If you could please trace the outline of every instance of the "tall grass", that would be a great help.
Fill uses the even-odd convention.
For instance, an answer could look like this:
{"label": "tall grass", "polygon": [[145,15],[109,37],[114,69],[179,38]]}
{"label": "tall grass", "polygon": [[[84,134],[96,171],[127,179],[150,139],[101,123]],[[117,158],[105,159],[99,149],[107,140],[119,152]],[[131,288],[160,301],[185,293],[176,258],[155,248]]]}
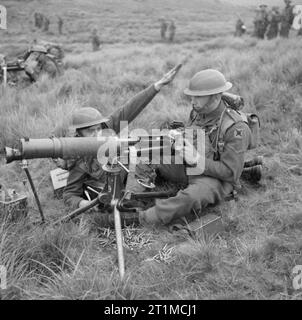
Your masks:
{"label": "tall grass", "polygon": [[[205,68],[218,68],[233,84],[232,92],[242,95],[247,103],[244,110],[257,113],[261,120],[261,146],[250,154],[262,154],[265,160],[263,180],[257,189],[245,184],[237,204],[233,202],[224,203],[214,208],[214,213],[222,215],[225,231],[215,238],[205,241],[201,235],[196,235],[195,240],[179,232],[172,233],[166,228],[153,230],[126,228],[123,232],[125,241],[126,279],[122,284],[118,277],[114,231],[95,227],[87,214],[76,224],[71,223],[56,229],[50,225],[32,227],[31,221],[38,219],[38,212],[30,191],[22,182],[25,178],[18,164],[2,165],[0,169],[1,182],[27,192],[30,202],[29,219],[14,225],[1,222],[0,237],[0,263],[8,267],[8,290],[1,292],[3,299],[234,299],[301,299],[301,292],[292,290],[292,267],[301,263],[302,192],[302,121],[302,92],[301,88],[302,76],[301,44],[294,39],[285,40],[259,41],[249,38],[235,39],[230,36],[200,42],[194,40],[194,35],[185,43],[166,44],[155,42],[116,44],[104,47],[100,52],[92,53],[85,45],[79,48],[79,39],[84,35],[78,34],[67,41],[68,53],[65,60],[65,73],[56,79],[45,78],[25,89],[8,88],[0,93],[0,144],[14,146],[20,137],[49,137],[57,126],[67,128],[73,111],[84,106],[93,106],[108,115],[180,61],[184,65],[173,83],[161,91],[131,126],[150,129],[169,119],[187,120],[191,105],[182,92],[193,74]],[[47,219],[56,219],[65,213],[62,201],[54,199],[48,173],[55,165],[49,160],[30,161],[30,167]],[[111,26],[121,22],[113,9],[111,18],[100,22]],[[80,17],[81,1],[76,1],[75,10],[68,14]],[[138,16],[145,14],[141,8],[133,9]],[[115,35],[116,39],[125,36],[124,32]],[[179,6],[175,5],[175,12],[180,15]],[[90,8],[95,8],[93,2],[89,2]],[[64,9],[69,5],[63,2]],[[125,42],[132,38],[127,36]]]}

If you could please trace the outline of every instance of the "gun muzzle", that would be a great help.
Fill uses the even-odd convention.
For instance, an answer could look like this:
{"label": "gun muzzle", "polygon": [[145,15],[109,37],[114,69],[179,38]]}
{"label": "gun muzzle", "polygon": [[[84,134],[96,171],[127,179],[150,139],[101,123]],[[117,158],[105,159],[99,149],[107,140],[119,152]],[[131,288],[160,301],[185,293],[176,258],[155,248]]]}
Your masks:
{"label": "gun muzzle", "polygon": [[5,147],[4,152],[7,164],[8,163],[9,163],[16,160],[22,160],[22,156],[20,150],[18,149],[14,149],[9,147]]}
{"label": "gun muzzle", "polygon": [[[73,137],[71,138],[59,138],[37,139],[20,139],[20,146],[16,149],[6,147],[4,151],[5,151],[6,162],[9,163],[13,161],[26,159],[45,158],[54,158],[73,159],[78,157],[97,156],[98,150],[103,144],[107,143],[109,149],[110,144],[110,140],[93,137]],[[131,138],[127,139],[118,139],[113,143],[118,144],[124,142],[132,145],[139,142],[139,138]]]}

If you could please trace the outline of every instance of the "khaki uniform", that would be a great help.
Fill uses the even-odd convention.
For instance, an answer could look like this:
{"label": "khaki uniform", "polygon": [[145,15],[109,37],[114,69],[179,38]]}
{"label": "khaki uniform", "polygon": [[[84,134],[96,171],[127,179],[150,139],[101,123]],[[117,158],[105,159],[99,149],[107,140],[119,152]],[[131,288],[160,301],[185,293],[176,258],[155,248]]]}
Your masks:
{"label": "khaki uniform", "polygon": [[269,39],[269,40],[277,37],[278,36],[280,19],[280,14],[276,12],[271,12],[269,18],[269,24],[267,34],[267,39]]}
{"label": "khaki uniform", "polygon": [[[84,159],[75,160],[70,169],[67,185],[64,190],[63,196],[65,204],[73,209],[77,208],[84,195],[84,186],[87,185],[96,187],[96,188],[104,186],[106,176],[101,164],[97,160],[96,158],[88,158]],[[128,124],[137,117],[140,112],[144,109],[157,93],[153,84],[139,93],[122,107],[109,116],[109,121],[105,125],[106,128],[113,129],[116,133],[120,133],[120,121],[128,121]]]}
{"label": "khaki uniform", "polygon": [[43,24],[43,15],[41,13],[35,12],[34,14],[35,26],[38,28],[42,28]]}
{"label": "khaki uniform", "polygon": [[294,18],[293,10],[293,6],[291,5],[287,5],[284,9],[281,15],[281,23],[280,32],[280,36],[283,37],[287,38],[289,36],[289,32],[293,22]]}
{"label": "khaki uniform", "polygon": [[60,16],[58,19],[58,31],[60,35],[62,34],[63,22],[63,20]]}
{"label": "khaki uniform", "polygon": [[174,40],[176,27],[174,23],[175,22],[171,22],[168,28],[169,34],[169,41],[172,42]]}
{"label": "khaki uniform", "polygon": [[244,24],[242,20],[240,19],[238,19],[236,23],[236,28],[235,35],[236,37],[240,37],[245,33]]}
{"label": "khaki uniform", "polygon": [[264,39],[265,34],[268,24],[268,15],[266,11],[265,10],[261,10],[259,11],[258,11],[254,20],[254,23],[255,29],[254,33],[257,38]]}
{"label": "khaki uniform", "polygon": [[34,26],[39,28],[40,27],[39,24],[39,13],[35,12],[34,15]]}
{"label": "khaki uniform", "polygon": [[51,58],[46,55],[46,48],[44,52],[39,51],[35,51],[35,49],[34,48],[31,52],[26,54],[25,59],[24,65],[24,69],[26,73],[31,79],[33,81],[37,81],[41,73],[43,72],[47,73],[50,77],[55,77],[58,71],[56,64]]}
{"label": "khaki uniform", "polygon": [[160,28],[161,39],[164,40],[165,40],[166,36],[166,33],[168,26],[167,22],[163,20],[161,23]]}
{"label": "khaki uniform", "polygon": [[43,22],[44,20],[44,26],[43,31],[47,32],[49,30],[50,20],[46,17],[44,15],[43,19],[44,17]]}
{"label": "khaki uniform", "polygon": [[99,50],[99,49],[101,42],[99,36],[95,33],[93,33],[91,37],[92,45],[92,50],[95,51]]}
{"label": "khaki uniform", "polygon": [[[214,204],[220,201],[230,194],[235,187],[239,185],[239,179],[243,170],[245,152],[252,146],[252,134],[247,124],[242,121],[235,122],[231,127],[227,129],[223,138],[224,144],[222,150],[216,150],[218,124],[223,111],[226,107],[221,100],[220,106],[209,115],[199,115],[194,112],[191,115],[190,126],[198,126],[205,130],[206,136],[206,145],[210,146],[206,151],[205,170],[202,175],[186,176],[185,165],[160,165],[158,169],[161,176],[171,181],[179,183],[187,183],[187,187],[179,191],[176,196],[166,199],[157,199],[155,206],[143,212],[141,217],[142,223],[151,224],[168,224],[174,220],[190,214],[193,209],[198,213],[205,207],[210,204]],[[221,121],[226,121],[230,117],[238,117],[237,112],[227,108]]]}

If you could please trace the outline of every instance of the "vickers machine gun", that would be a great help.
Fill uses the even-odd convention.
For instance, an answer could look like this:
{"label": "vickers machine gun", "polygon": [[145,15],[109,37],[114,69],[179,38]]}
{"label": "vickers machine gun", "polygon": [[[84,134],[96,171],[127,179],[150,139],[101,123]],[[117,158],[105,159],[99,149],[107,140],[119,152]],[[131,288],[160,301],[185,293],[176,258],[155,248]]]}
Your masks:
{"label": "vickers machine gun", "polygon": [[[121,139],[113,140],[113,147],[116,147],[116,154],[111,158],[109,150],[111,146],[108,142],[97,138],[60,138],[38,139],[21,139],[19,148],[15,149],[5,147],[5,154],[7,163],[18,160],[22,162],[24,168],[31,185],[34,194],[40,211],[42,223],[45,221],[44,217],[38,197],[27,167],[27,160],[37,158],[53,158],[74,159],[78,157],[96,156],[102,147],[106,148],[106,153],[109,157],[102,167],[106,173],[107,179],[104,187],[90,204],[85,207],[77,209],[66,216],[55,222],[55,224],[69,221],[95,206],[100,204],[106,210],[113,213],[118,253],[119,270],[121,279],[123,278],[125,270],[124,265],[120,211],[132,211],[138,209],[134,207],[130,208],[124,205],[126,200],[134,199],[137,200],[149,198],[168,197],[172,195],[175,190],[170,190],[162,192],[154,191],[149,191],[155,188],[153,181],[138,178],[137,182],[143,192],[133,192],[127,188],[135,178],[135,174],[136,158],[143,155],[151,158],[152,152],[157,151],[161,153],[165,150],[172,150],[174,141],[169,136],[161,135],[157,136],[143,136],[126,139]],[[121,171],[124,170],[128,173],[126,187],[124,187],[121,179]],[[129,170],[122,162],[122,157],[130,159]]]}
{"label": "vickers machine gun", "polygon": [[[113,217],[116,234],[118,253],[119,270],[121,279],[123,279],[125,270],[124,263],[120,212],[138,211],[141,207],[129,205],[130,200],[142,201],[149,199],[163,198],[172,196],[177,193],[178,188],[169,188],[164,190],[156,188],[155,175],[144,179],[136,179],[135,172],[138,156],[142,161],[142,157],[151,159],[155,152],[159,159],[158,164],[162,163],[162,158],[165,151],[171,156],[175,156],[175,149],[176,138],[168,134],[161,134],[159,135],[148,135],[121,139],[115,138],[111,139],[87,138],[82,137],[70,138],[28,139],[20,139],[20,146],[16,149],[5,147],[5,154],[7,163],[14,161],[22,161],[22,166],[25,171],[31,186],[38,205],[41,217],[42,223],[45,221],[41,205],[29,172],[28,167],[27,160],[37,158],[50,158],[75,159],[79,157],[98,157],[99,162],[102,163],[102,167],[106,174],[106,182],[103,189],[99,191],[92,189],[96,196],[87,206],[77,209],[55,222],[55,224],[66,222],[71,220],[88,210],[98,205],[101,207],[100,214],[107,212],[112,213]],[[258,158],[246,163],[245,167],[252,167],[262,164],[262,158]],[[122,171],[126,171],[127,175],[127,181],[125,186],[122,182]],[[215,216],[212,222],[217,223],[217,216]],[[125,166],[125,159],[128,160],[129,166]],[[182,125],[179,123],[174,123],[177,127]],[[100,156],[100,150],[102,150],[101,157]],[[109,153],[113,150],[114,154]]]}
{"label": "vickers machine gun", "polygon": [[49,74],[52,77],[56,76],[61,73],[63,69],[62,64],[62,60],[64,56],[63,49],[58,45],[51,43],[45,42],[41,42],[41,44],[36,44],[32,46],[22,54],[15,58],[8,60],[6,56],[0,55],[0,80],[4,85],[8,84],[13,85],[17,84],[19,82],[21,73],[25,72],[27,78],[30,82],[34,82],[38,80],[40,74],[45,73]]}
{"label": "vickers machine gun", "polygon": [[[168,135],[157,135],[149,136],[142,136],[125,139],[102,140],[97,138],[60,138],[38,139],[21,139],[19,148],[15,149],[5,147],[5,154],[7,163],[18,160],[22,162],[30,181],[30,176],[26,164],[27,160],[36,158],[71,159],[75,159],[79,157],[95,157],[100,154],[102,148],[106,155],[103,161],[98,157],[107,176],[105,187],[92,202],[89,206],[82,208],[76,210],[60,220],[62,222],[68,221],[100,203],[107,204],[113,199],[119,199],[116,206],[119,210],[126,211],[137,209],[123,206],[125,199],[134,199],[136,200],[150,198],[167,197],[172,195],[176,189],[159,192],[150,190],[156,189],[154,183],[151,179],[135,179],[135,167],[137,163],[137,159],[142,157],[150,162],[150,160],[155,153],[159,156],[158,163],[162,160],[163,153],[166,149],[173,157],[175,139]],[[130,186],[130,179],[132,179],[131,183],[136,182],[136,190],[147,190],[147,192],[132,192],[126,188]],[[128,175],[126,187],[124,187],[120,178],[123,169]],[[41,213],[42,223],[44,220],[43,213]],[[124,165],[130,163],[128,168]],[[91,187],[93,193],[97,193]],[[110,154],[111,150],[115,155]],[[32,182],[31,185],[34,189]],[[42,207],[38,204],[39,208]]]}

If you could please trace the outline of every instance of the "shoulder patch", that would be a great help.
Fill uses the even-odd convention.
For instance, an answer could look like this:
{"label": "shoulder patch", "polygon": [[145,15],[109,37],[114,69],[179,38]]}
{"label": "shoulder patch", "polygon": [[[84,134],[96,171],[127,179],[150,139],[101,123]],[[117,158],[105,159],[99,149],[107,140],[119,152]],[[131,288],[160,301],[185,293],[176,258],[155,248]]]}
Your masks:
{"label": "shoulder patch", "polygon": [[243,129],[237,129],[237,127],[234,131],[234,137],[237,138],[242,138],[243,133]]}

